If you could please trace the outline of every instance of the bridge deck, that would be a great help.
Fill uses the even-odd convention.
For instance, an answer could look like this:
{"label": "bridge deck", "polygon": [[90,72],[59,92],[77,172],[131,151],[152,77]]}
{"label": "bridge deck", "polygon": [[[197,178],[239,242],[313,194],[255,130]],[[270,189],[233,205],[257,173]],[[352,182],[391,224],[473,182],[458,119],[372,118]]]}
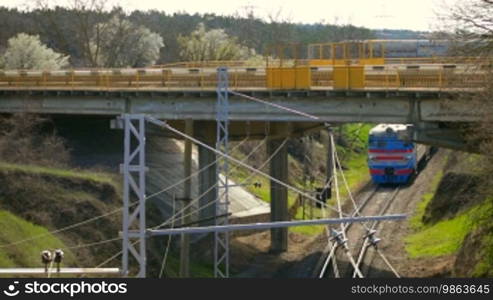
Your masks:
{"label": "bridge deck", "polygon": [[[230,120],[237,122],[338,122],[408,123],[427,122],[475,122],[482,118],[478,107],[466,99],[455,97],[453,105],[448,105],[448,96],[481,90],[487,77],[487,68],[481,65],[465,64],[448,65],[440,64],[417,65],[349,66],[269,68],[234,67],[229,70],[230,88],[251,95],[319,117],[313,120],[233,95],[230,100]],[[26,112],[53,114],[105,115],[112,116],[127,113],[141,113],[150,114],[157,118],[171,120],[216,120],[216,70],[212,68],[164,68],[156,69],[74,70],[46,72],[38,71],[0,71],[0,113]]]}
{"label": "bridge deck", "polygon": [[[423,64],[419,65],[346,66],[329,66],[317,67],[303,66],[280,68],[258,68],[234,67],[229,70],[229,84],[231,88],[248,91],[295,90],[411,90],[437,91],[446,90],[465,90],[473,88],[481,88],[487,80],[488,66],[468,64],[447,65],[443,64]],[[19,89],[38,90],[70,90],[74,89],[93,90],[117,90],[128,91],[132,90],[203,91],[215,90],[217,83],[217,76],[215,68],[165,68],[161,69],[120,69],[98,70],[64,70],[47,72],[41,71],[0,71],[0,90],[15,90]]]}

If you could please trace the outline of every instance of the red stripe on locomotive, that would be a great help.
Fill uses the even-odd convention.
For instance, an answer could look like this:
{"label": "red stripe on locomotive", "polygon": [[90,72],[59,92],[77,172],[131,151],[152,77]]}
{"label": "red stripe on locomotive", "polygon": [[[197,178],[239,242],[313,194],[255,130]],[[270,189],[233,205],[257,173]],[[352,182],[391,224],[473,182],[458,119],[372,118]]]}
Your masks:
{"label": "red stripe on locomotive", "polygon": [[369,153],[412,153],[413,151],[413,149],[369,149]]}

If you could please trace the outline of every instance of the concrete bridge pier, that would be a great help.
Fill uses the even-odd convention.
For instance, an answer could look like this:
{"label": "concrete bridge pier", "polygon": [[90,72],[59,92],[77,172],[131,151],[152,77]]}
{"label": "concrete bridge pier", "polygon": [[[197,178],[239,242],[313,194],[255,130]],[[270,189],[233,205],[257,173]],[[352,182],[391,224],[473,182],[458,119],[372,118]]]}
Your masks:
{"label": "concrete bridge pier", "polygon": [[[146,164],[149,169],[146,178],[146,196],[157,194],[150,199],[148,204],[153,204],[161,213],[164,219],[168,219],[181,209],[182,203],[180,200],[183,196],[183,186],[180,185],[162,192],[167,187],[177,182],[183,178],[180,173],[183,169],[183,153],[176,140],[171,139],[151,127],[146,131]],[[181,224],[177,220],[174,225]]]}
{"label": "concrete bridge pier", "polygon": [[[199,170],[211,164],[207,169],[199,173],[199,189],[198,194],[201,195],[205,193],[199,200],[199,206],[202,207],[216,200],[216,190],[215,186],[217,182],[216,177],[216,172],[217,166],[215,162],[216,160],[216,154],[209,150],[199,146],[198,150]],[[206,121],[194,121],[194,129],[195,137],[205,144],[215,148],[216,140],[216,122]],[[214,225],[216,220],[210,218],[216,215],[215,205],[210,205],[199,212],[199,220],[210,219],[201,223],[201,226]]]}
{"label": "concrete bridge pier", "polygon": [[[268,157],[272,155],[277,151],[270,162],[270,175],[276,179],[286,183],[288,182],[288,155],[286,142],[283,146],[283,137],[289,137],[289,123],[272,123],[271,130],[272,139],[268,143],[267,147]],[[271,180],[270,184],[271,206],[271,221],[286,221],[289,219],[288,206],[288,193],[287,188]],[[270,252],[277,253],[287,251],[288,245],[288,228],[279,228],[275,229],[271,229],[271,245]]]}

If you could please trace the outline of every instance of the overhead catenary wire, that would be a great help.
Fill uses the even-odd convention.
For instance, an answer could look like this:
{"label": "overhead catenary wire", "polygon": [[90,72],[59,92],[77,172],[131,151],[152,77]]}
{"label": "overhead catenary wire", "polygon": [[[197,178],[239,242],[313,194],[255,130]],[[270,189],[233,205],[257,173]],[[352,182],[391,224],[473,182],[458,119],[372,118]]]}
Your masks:
{"label": "overhead catenary wire", "polygon": [[319,120],[319,117],[310,114],[294,109],[281,105],[267,101],[251,96],[238,92],[229,89],[229,93],[247,99],[261,103],[270,106],[283,110],[314,120]]}
{"label": "overhead catenary wire", "polygon": [[114,237],[116,238],[112,238],[105,240],[97,242],[90,243],[73,246],[62,248],[64,250],[71,250],[89,247],[97,246],[110,243],[113,242],[118,241],[122,239],[121,237]]}
{"label": "overhead catenary wire", "polygon": [[[182,208],[167,220],[159,225],[156,226],[152,229],[158,229],[170,223],[184,218],[194,214],[201,210],[214,204],[218,200],[216,199],[206,204],[195,210],[183,215],[183,212],[187,209],[191,207],[205,195],[211,191],[217,186],[217,182],[216,184],[211,185],[208,189],[201,194],[190,201],[187,205]],[[245,161],[249,158],[265,143],[266,139],[264,139],[247,154],[241,161]],[[253,176],[249,176],[239,184],[241,185],[248,180]],[[231,172],[235,171],[239,166],[234,166],[231,170]],[[177,219],[180,214],[181,217]]]}
{"label": "overhead catenary wire", "polygon": [[378,253],[381,258],[385,263],[391,270],[397,278],[399,278],[401,277],[394,267],[392,265],[380,250],[381,249],[375,248],[376,252]]}
{"label": "overhead catenary wire", "polygon": [[[354,208],[354,211],[353,216],[361,216],[360,209],[361,211],[361,207],[357,205],[350,188],[349,189],[349,185],[347,182],[346,177],[342,169],[341,161],[340,160],[337,151],[334,151],[335,163],[338,166],[341,176],[343,182],[346,190]],[[368,225],[367,227],[366,223],[362,222],[361,224],[365,227],[365,229],[369,230]],[[344,226],[343,230],[346,231],[348,224],[344,224]]]}
{"label": "overhead catenary wire", "polygon": [[[363,246],[360,251],[358,256],[357,265],[359,266],[364,258],[367,248],[372,245],[369,242],[370,235],[367,235],[364,240],[364,242]],[[384,213],[390,204],[392,199],[394,199],[398,192],[399,192],[399,188],[397,188],[391,195],[389,199],[382,209],[380,214]],[[370,228],[369,228],[365,225],[367,232],[371,232],[371,231],[375,230],[378,224],[377,222],[373,222]],[[390,262],[389,261],[385,259],[386,264],[390,264]],[[384,256],[382,252],[380,256]],[[353,272],[353,278],[355,274]],[[393,267],[390,268],[393,269]]]}
{"label": "overhead catenary wire", "polygon": [[[123,206],[119,208],[95,217],[63,227],[59,229],[54,230],[23,239],[17,241],[2,245],[0,245],[0,248],[3,248],[18,245],[27,242],[35,240],[46,236],[56,234],[67,231],[98,220],[112,215],[117,213],[123,210]],[[217,160],[213,162],[194,172],[190,175],[167,187],[145,198],[145,201],[157,196],[181,184],[187,180],[200,173],[204,171],[215,164]],[[232,149],[239,147],[249,139],[247,137]],[[134,202],[129,205],[130,208],[138,204],[138,202]],[[64,249],[78,248],[83,246],[75,246],[73,247],[69,247]]]}
{"label": "overhead catenary wire", "polygon": [[[194,211],[191,212],[187,215],[183,215],[179,218],[175,217],[181,214],[187,207],[183,208],[172,216],[168,220],[161,224],[153,227],[152,229],[158,229],[172,222],[174,222],[189,215],[194,214],[201,210],[214,204],[218,199],[210,202],[205,205],[200,207]],[[120,255],[124,251],[120,251],[102,263],[97,266],[97,268],[101,267],[108,263]],[[197,201],[204,195],[211,191],[217,184],[212,186],[202,194],[197,197],[188,204],[193,205]],[[260,148],[265,140],[265,138],[260,144],[253,148],[250,153],[245,156],[244,160],[248,159],[252,155]],[[271,155],[264,164],[268,163],[273,157],[275,155]],[[250,179],[252,175],[243,180],[246,181]],[[236,165],[233,169],[239,168]],[[273,153],[276,154],[278,150]],[[135,245],[137,242],[132,243]],[[165,261],[165,259],[162,260]]]}
{"label": "overhead catenary wire", "polygon": [[[288,141],[285,139],[277,148],[267,159],[267,160],[263,162],[259,168],[262,168],[269,163],[280,150],[284,145]],[[182,216],[181,218],[197,213],[197,212],[206,208],[212,205],[214,205],[217,200],[217,198],[213,201],[212,201],[192,212],[190,212],[186,215]],[[204,195],[214,188],[217,184],[212,186],[201,195],[192,200],[189,205],[191,205],[198,200]],[[158,229],[163,227],[167,225],[173,221],[172,217],[167,220],[161,224],[154,227],[151,229]],[[252,150],[242,161],[247,160],[252,154],[256,152],[260,145]],[[240,184],[241,185],[251,179],[255,175],[251,173],[248,177],[243,180]],[[230,170],[236,170],[240,166],[235,166]],[[182,213],[183,209],[174,215],[176,216]]]}
{"label": "overhead catenary wire", "polygon": [[[157,229],[162,227],[181,218],[176,218],[176,216],[182,213],[185,208],[184,208],[168,219],[168,220],[161,224],[153,227],[152,229]],[[112,256],[96,266],[97,269],[105,265],[115,259],[122,254],[122,250]],[[265,139],[260,143],[243,159],[245,160],[247,159],[260,148],[266,139]],[[205,205],[190,213],[191,214],[197,213],[198,211],[203,209],[209,206],[214,204],[217,199],[214,201],[212,201]],[[278,151],[277,149],[262,165],[266,165],[274,156]],[[209,188],[209,189],[203,193],[207,193],[214,188],[217,184]],[[253,175],[251,175],[243,181],[247,181]],[[196,200],[201,199],[202,195],[194,199]],[[138,242],[136,241],[131,244],[134,245]],[[236,165],[233,169],[238,168]],[[114,240],[122,239],[118,238]],[[189,204],[192,204],[193,200],[192,202]],[[184,216],[180,217],[183,218]],[[280,145],[283,146],[283,144]],[[228,216],[223,216],[226,217]]]}
{"label": "overhead catenary wire", "polygon": [[336,209],[317,199],[295,187],[273,177],[243,162],[208,145],[207,145],[196,139],[174,128],[165,122],[146,116],[146,119],[150,121],[150,122],[167,129],[185,138],[189,139],[193,142],[197,144],[201,145],[211,151],[226,158],[234,163],[244,167],[249,170],[269,179],[273,182],[285,187],[290,190],[305,197],[313,202],[318,203],[322,206],[328,208],[337,212],[337,209]]}
{"label": "overhead catenary wire", "polygon": [[59,233],[70,230],[77,227],[84,225],[120,212],[123,208],[119,208],[106,213],[86,220],[55,230],[36,235],[32,237],[16,241],[8,244],[0,245],[0,248],[3,248],[17,245],[34,240],[50,235]]}
{"label": "overhead catenary wire", "polygon": [[[354,260],[352,256],[351,252],[348,248],[347,243],[347,238],[344,226],[341,222],[340,226],[341,230],[342,238],[344,242],[342,246],[344,247],[344,251],[354,269],[354,270],[359,277],[362,278],[364,277],[360,271],[358,266]],[[335,162],[333,165],[333,175],[336,194],[336,199],[338,207],[339,213],[339,217],[343,219],[343,214],[339,191],[338,181],[337,174],[338,174],[336,164]],[[330,134],[329,137],[332,151],[331,156],[332,154],[332,161],[336,162],[335,158],[335,154],[336,150],[334,139],[332,134]]]}
{"label": "overhead catenary wire", "polygon": [[[331,260],[327,259],[322,267],[319,277],[320,278],[322,278],[325,273],[330,261]],[[332,257],[334,255],[336,247],[332,247],[331,249],[328,257]],[[334,274],[337,279],[338,276],[338,270],[336,273],[336,268],[334,268]]]}
{"label": "overhead catenary wire", "polygon": [[[196,171],[193,172],[188,176],[171,185],[146,197],[145,200],[148,200],[157,196],[179,185],[180,185],[191,178],[206,170],[214,165],[218,162],[218,158],[212,162],[201,168]],[[233,151],[243,145],[248,139],[249,138],[246,138],[232,148],[232,152]]]}
{"label": "overhead catenary wire", "polygon": [[[329,154],[333,156],[334,166],[333,175],[331,179],[326,185],[324,189],[328,188],[329,184],[331,184],[332,179],[337,180],[338,173],[336,167],[337,166],[343,180],[346,190],[347,190],[355,208],[355,211],[350,215],[353,217],[358,215],[362,216],[359,212],[362,206],[357,206],[355,202],[348,184],[343,171],[341,163],[339,159],[337,150],[334,143],[332,133],[329,136],[329,142],[333,151]],[[336,261],[336,258],[334,254],[334,250],[339,246],[335,243],[331,245],[330,238],[328,243],[330,251],[325,261],[324,266],[319,274],[319,277],[322,278],[326,271],[326,266],[332,259],[333,261],[334,273],[337,279],[338,273]],[[346,240],[345,233],[350,224],[341,224],[341,231],[344,235],[344,239]],[[335,183],[336,187],[336,193],[338,193],[338,183]],[[359,265],[359,257],[358,259],[355,265]],[[346,249],[351,249],[346,243]],[[339,202],[339,196],[338,199]]]}
{"label": "overhead catenary wire", "polygon": [[[160,273],[159,274],[159,278],[163,278],[162,277],[165,271],[166,264],[169,251],[171,243],[172,237],[173,236],[169,235],[163,258],[161,265]],[[175,211],[176,202],[176,198],[174,196],[173,203],[173,211]],[[174,220],[171,224],[171,228],[175,227],[174,226]]]}

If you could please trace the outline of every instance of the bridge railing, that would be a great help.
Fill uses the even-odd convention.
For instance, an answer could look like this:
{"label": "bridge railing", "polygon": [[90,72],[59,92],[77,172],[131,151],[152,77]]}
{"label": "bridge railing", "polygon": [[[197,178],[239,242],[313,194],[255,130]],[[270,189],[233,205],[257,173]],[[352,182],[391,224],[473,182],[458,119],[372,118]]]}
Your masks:
{"label": "bridge railing", "polygon": [[[458,88],[474,88],[483,86],[491,69],[491,64],[399,64],[397,65],[377,65],[355,66],[342,65],[317,67],[313,66],[273,67],[268,68],[248,67],[233,67],[229,69],[229,75],[230,87],[238,89],[294,89],[298,90],[321,89],[394,89],[417,88],[437,89]],[[0,89],[130,89],[147,89],[190,90],[213,89],[217,86],[217,76],[215,68],[166,68],[164,69],[124,69],[90,70],[68,70],[47,72],[39,71],[0,71]]]}

